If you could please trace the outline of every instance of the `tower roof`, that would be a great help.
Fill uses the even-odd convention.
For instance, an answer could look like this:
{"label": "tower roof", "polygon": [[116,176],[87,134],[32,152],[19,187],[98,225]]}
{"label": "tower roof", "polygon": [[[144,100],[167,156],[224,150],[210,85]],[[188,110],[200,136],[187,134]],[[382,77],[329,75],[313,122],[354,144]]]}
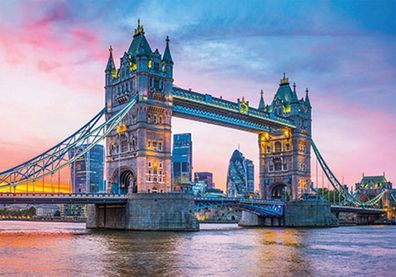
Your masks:
{"label": "tower roof", "polygon": [[280,99],[284,104],[289,104],[294,102],[298,102],[298,99],[295,91],[292,91],[292,89],[290,87],[288,79],[284,72],[283,77],[280,81],[280,84],[278,89],[274,97],[274,102],[276,99]]}
{"label": "tower roof", "polygon": [[311,107],[311,105],[308,94],[308,88],[306,88],[305,104],[307,107]]}
{"label": "tower roof", "polygon": [[138,20],[138,25],[134,33],[133,39],[130,46],[128,50],[128,54],[129,54],[133,57],[131,58],[136,58],[136,56],[150,56],[152,53],[152,51],[146,38],[145,39],[143,25],[140,25],[140,20]]}
{"label": "tower roof", "polygon": [[265,109],[265,103],[263,97],[263,90],[261,90],[261,95],[259,104],[258,108],[260,111],[264,111]]}
{"label": "tower roof", "polygon": [[115,69],[114,58],[113,60],[112,50],[112,46],[110,46],[109,51],[109,56],[107,64],[105,71],[108,72],[110,72]]}
{"label": "tower roof", "polygon": [[167,63],[173,64],[173,62],[169,48],[169,38],[167,35],[166,40],[166,47],[164,52],[163,61]]}

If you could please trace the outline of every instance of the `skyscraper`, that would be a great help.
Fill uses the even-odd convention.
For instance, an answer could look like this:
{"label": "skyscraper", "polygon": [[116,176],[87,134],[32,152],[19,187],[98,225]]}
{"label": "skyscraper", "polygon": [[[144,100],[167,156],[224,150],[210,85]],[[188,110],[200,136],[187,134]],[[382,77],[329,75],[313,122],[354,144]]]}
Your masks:
{"label": "skyscraper", "polygon": [[208,188],[214,188],[213,177],[213,173],[209,172],[195,172],[194,175],[194,181],[196,182],[200,181],[204,181],[207,185]]}
{"label": "skyscraper", "polygon": [[[90,192],[93,193],[101,192],[104,188],[104,145],[96,145],[87,152],[87,153],[78,158],[71,166],[71,170],[72,192],[75,193],[81,192],[86,193]],[[74,156],[78,151],[83,151],[88,145],[83,145],[77,148],[74,148],[70,151],[69,156],[70,157]]]}
{"label": "skyscraper", "polygon": [[185,184],[189,183],[192,179],[192,148],[191,133],[186,133],[184,134],[175,134],[173,137],[173,145],[172,168],[172,172],[173,184]]}
{"label": "skyscraper", "polygon": [[245,158],[245,163],[247,188],[247,193],[254,193],[254,165],[252,160],[246,159]]}
{"label": "skyscraper", "polygon": [[245,158],[239,150],[235,150],[232,155],[229,164],[227,179],[227,193],[229,196],[236,197],[244,196],[251,192],[254,192],[254,166],[252,161]]}

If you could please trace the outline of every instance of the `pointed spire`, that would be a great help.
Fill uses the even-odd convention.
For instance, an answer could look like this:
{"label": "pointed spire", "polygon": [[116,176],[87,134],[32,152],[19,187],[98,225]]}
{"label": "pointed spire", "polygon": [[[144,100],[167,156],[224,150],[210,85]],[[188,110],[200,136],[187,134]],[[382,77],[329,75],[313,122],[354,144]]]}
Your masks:
{"label": "pointed spire", "polygon": [[140,35],[140,34],[144,35],[144,32],[143,25],[140,25],[140,19],[138,19],[138,25],[134,32],[134,37]]}
{"label": "pointed spire", "polygon": [[166,46],[163,57],[163,61],[167,63],[173,64],[173,61],[170,53],[169,44],[169,40],[170,42],[168,35],[166,38]]}
{"label": "pointed spire", "polygon": [[265,111],[265,103],[263,97],[263,93],[264,93],[262,89],[261,90],[260,94],[261,94],[260,100],[258,108],[258,110],[263,111]]}
{"label": "pointed spire", "polygon": [[112,51],[113,49],[111,45],[110,44],[109,51],[109,56],[107,64],[105,71],[106,72],[110,72],[114,70],[115,68],[114,60],[113,58]]}
{"label": "pointed spire", "polygon": [[288,77],[287,79],[286,74],[284,71],[283,76],[283,77],[280,81],[280,85],[287,84],[289,84]]}
{"label": "pointed spire", "polygon": [[309,92],[307,87],[306,90],[305,103],[308,107],[312,107],[311,106],[308,93]]}

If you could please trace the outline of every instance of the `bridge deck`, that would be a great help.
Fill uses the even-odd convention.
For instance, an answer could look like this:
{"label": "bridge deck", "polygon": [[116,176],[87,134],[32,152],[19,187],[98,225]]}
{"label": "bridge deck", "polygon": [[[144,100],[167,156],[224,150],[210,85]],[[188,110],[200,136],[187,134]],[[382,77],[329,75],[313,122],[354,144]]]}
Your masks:
{"label": "bridge deck", "polygon": [[385,213],[385,210],[383,209],[372,208],[362,207],[345,206],[335,205],[331,205],[331,211],[334,212],[355,212],[361,214],[381,214]]}
{"label": "bridge deck", "polygon": [[46,193],[27,193],[23,194],[17,193],[0,193],[0,204],[109,204],[126,203],[128,198],[126,195],[102,194],[84,194],[72,193],[68,194]]}

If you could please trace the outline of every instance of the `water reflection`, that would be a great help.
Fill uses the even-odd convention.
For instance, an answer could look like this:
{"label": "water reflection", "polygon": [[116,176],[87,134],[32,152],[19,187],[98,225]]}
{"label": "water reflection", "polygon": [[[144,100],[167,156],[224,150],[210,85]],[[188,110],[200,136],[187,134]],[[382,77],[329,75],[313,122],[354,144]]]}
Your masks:
{"label": "water reflection", "polygon": [[394,240],[396,233],[396,226],[379,227],[373,226],[320,229],[283,229],[279,228],[265,229],[246,229],[233,225],[204,225],[201,232],[192,233],[96,231],[86,230],[84,224],[19,222],[0,222],[0,275],[29,276],[198,276],[351,276],[355,275],[382,276],[391,276],[396,268],[392,260],[396,253],[396,244]]}

